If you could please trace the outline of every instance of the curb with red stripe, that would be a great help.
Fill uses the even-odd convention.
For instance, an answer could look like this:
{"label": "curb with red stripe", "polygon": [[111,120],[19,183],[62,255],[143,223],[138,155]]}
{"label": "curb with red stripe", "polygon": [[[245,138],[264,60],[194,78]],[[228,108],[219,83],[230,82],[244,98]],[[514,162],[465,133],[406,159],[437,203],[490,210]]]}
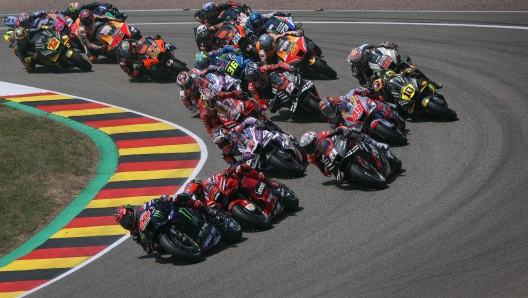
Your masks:
{"label": "curb with red stripe", "polygon": [[101,152],[97,175],[84,191],[49,225],[36,235],[11,253],[0,259],[0,297],[14,297],[31,293],[69,274],[94,260],[115,246],[128,238],[127,231],[116,225],[114,218],[115,208],[123,204],[140,205],[146,201],[164,194],[175,194],[190,179],[196,175],[203,165],[207,156],[207,152],[202,141],[192,133],[174,124],[139,113],[125,109],[90,100],[30,87],[0,82],[0,97],[7,99],[6,105],[32,113],[45,116],[86,133],[95,141]]}

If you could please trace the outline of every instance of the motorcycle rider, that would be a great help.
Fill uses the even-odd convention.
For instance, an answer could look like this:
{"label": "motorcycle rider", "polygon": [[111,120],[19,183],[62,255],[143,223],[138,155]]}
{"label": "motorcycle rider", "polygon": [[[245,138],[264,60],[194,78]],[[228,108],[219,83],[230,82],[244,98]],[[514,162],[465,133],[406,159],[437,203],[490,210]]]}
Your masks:
{"label": "motorcycle rider", "polygon": [[199,51],[210,51],[215,50],[219,48],[219,46],[213,43],[215,34],[222,25],[222,23],[212,26],[205,25],[203,24],[195,28],[195,39]]}
{"label": "motorcycle rider", "polygon": [[289,35],[299,37],[304,33],[300,30],[295,31],[288,31],[281,34],[268,33],[262,34],[259,38],[258,42],[256,44],[256,48],[259,54],[260,59],[263,64],[274,64],[278,62],[278,58],[277,53],[275,46],[276,46],[276,41],[282,37]]}
{"label": "motorcycle rider", "polygon": [[[237,166],[244,163],[245,160],[243,154],[240,149],[244,151],[249,141],[245,135],[233,131],[229,131],[223,126],[212,130],[210,135],[212,139],[215,144],[221,151],[222,158],[230,165]],[[246,158],[250,158],[249,154]],[[240,156],[240,160],[236,159]]]}
{"label": "motorcycle rider", "polygon": [[289,17],[291,16],[290,12],[282,12],[277,11],[270,13],[263,15],[258,12],[254,12],[248,17],[242,20],[241,24],[250,30],[258,37],[266,33],[266,28],[264,28],[264,24],[268,21],[268,19],[274,16],[278,16]]}
{"label": "motorcycle rider", "polygon": [[49,14],[54,13],[58,13],[57,11],[53,11],[42,10],[32,13],[24,12],[20,13],[17,20],[15,21],[16,27],[21,27],[25,29],[30,29],[32,24],[35,20],[46,16]]}
{"label": "motorcycle rider", "polygon": [[86,3],[82,4],[77,2],[74,2],[70,3],[67,9],[59,13],[61,14],[69,17],[75,22],[78,18],[81,11],[81,10],[86,9],[92,11],[96,8],[102,6],[106,7],[108,9],[112,9],[113,5],[109,3],[102,2],[98,2]]}
{"label": "motorcycle rider", "polygon": [[[118,46],[116,53],[116,58],[118,59],[118,63],[123,71],[128,74],[130,78],[130,82],[136,82],[147,73],[147,69],[144,65],[142,61],[147,58],[144,53],[138,52],[138,48],[147,47],[151,45],[148,39],[155,40],[161,39],[160,34],[155,36],[146,36],[139,40],[129,39],[122,41]],[[151,72],[155,73],[158,65],[154,65],[153,69],[151,69]]]}
{"label": "motorcycle rider", "polygon": [[[373,72],[369,65],[369,60],[375,58],[370,54],[378,47],[383,47],[397,50],[398,46],[395,42],[383,42],[378,45],[363,44],[362,46],[353,48],[347,58],[347,61],[351,67],[352,74],[359,82],[361,86],[368,87],[373,80],[377,79],[380,75]],[[423,79],[429,82],[438,89],[442,88],[442,84],[432,81],[428,78],[419,70],[411,64],[411,58],[407,55],[401,55],[401,62],[394,71],[401,73],[408,73],[408,74],[418,78]]]}
{"label": "motorcycle rider", "polygon": [[246,96],[244,92],[240,90],[236,90],[229,92],[218,91],[216,92],[210,89],[203,89],[201,100],[198,101],[198,105],[200,110],[200,118],[202,122],[206,128],[208,135],[211,135],[212,131],[219,128],[224,126],[221,120],[218,116],[219,109],[217,108],[218,104],[217,102],[221,99],[230,98],[242,98]]}
{"label": "motorcycle rider", "polygon": [[22,27],[17,27],[13,33],[13,50],[15,54],[21,61],[28,73],[34,73],[35,65],[40,61],[41,55],[38,51],[33,54],[30,54],[31,50],[33,50],[35,45],[31,41],[33,36],[37,33],[41,31],[50,29],[46,26],[40,28],[27,30]]}
{"label": "motorcycle rider", "polygon": [[196,20],[200,23],[213,26],[218,24],[221,22],[218,18],[221,12],[230,8],[240,8],[244,10],[249,9],[245,4],[237,3],[239,2],[230,1],[222,4],[216,4],[212,2],[208,2],[203,5],[201,10],[198,10],[194,15]]}
{"label": "motorcycle rider", "polygon": [[[217,209],[207,207],[205,201],[204,184],[198,179],[192,179],[185,187],[185,191],[174,196],[164,195],[146,202],[141,207],[133,207],[128,204],[122,205],[116,208],[115,217],[116,221],[120,226],[129,231],[132,238],[137,244],[141,245],[147,254],[157,251],[163,254],[165,250],[158,244],[154,244],[143,237],[142,236],[139,229],[139,221],[140,217],[144,212],[154,210],[157,204],[163,204],[167,205],[172,204],[179,206],[192,208],[204,214],[211,224],[221,224],[222,220],[219,218]],[[152,220],[155,222],[161,220],[153,215]]]}
{"label": "motorcycle rider", "polygon": [[98,44],[94,42],[94,38],[98,27],[96,24],[100,22],[119,21],[112,17],[106,17],[95,15],[88,9],[85,9],[80,11],[79,17],[76,22],[78,27],[78,31],[77,34],[81,42],[85,48],[89,61],[94,65],[97,61],[99,55],[106,52],[109,48],[109,44]]}
{"label": "motorcycle rider", "polygon": [[217,205],[225,206],[229,202],[229,198],[225,198],[224,196],[220,191],[219,181],[222,176],[227,178],[231,177],[239,181],[241,188],[246,190],[250,193],[254,193],[255,191],[254,183],[246,183],[247,178],[253,179],[263,183],[269,187],[273,195],[278,196],[291,196],[289,192],[284,191],[285,186],[277,181],[267,178],[265,175],[246,164],[241,164],[237,166],[231,166],[221,171],[220,173],[214,174],[207,179],[204,183],[205,194],[209,201],[213,201]]}
{"label": "motorcycle rider", "polygon": [[381,96],[373,94],[373,91],[360,87],[358,87],[349,91],[346,95],[340,96],[334,99],[332,96],[327,96],[319,102],[319,108],[321,112],[327,119],[330,128],[334,129],[340,126],[352,127],[356,125],[359,129],[362,124],[353,121],[351,117],[347,115],[356,108],[357,103],[361,97],[367,97],[374,101],[378,107],[378,112],[383,114],[390,113],[390,109],[397,107],[392,104],[386,104],[383,100]]}
{"label": "motorcycle rider", "polygon": [[281,61],[280,63],[260,66],[253,62],[249,62],[245,70],[245,75],[248,82],[248,89],[255,99],[261,104],[267,105],[270,111],[274,113],[281,108],[281,101],[276,99],[272,90],[273,88],[268,79],[270,72],[277,70],[284,70],[292,72],[298,71],[297,68],[287,63]]}
{"label": "motorcycle rider", "polygon": [[[200,51],[196,54],[194,64],[195,68],[200,69],[198,70],[203,70],[207,68],[211,65],[211,61],[212,61],[218,56],[228,53],[233,53],[240,54],[241,50],[238,48],[229,45],[222,48],[215,50],[207,52],[205,51]],[[221,72],[225,71],[223,69],[219,69],[217,70],[222,70]]]}
{"label": "motorcycle rider", "polygon": [[333,174],[339,183],[345,183],[347,175],[341,172],[331,160],[326,157],[331,153],[330,142],[327,138],[337,134],[341,134],[353,142],[364,142],[372,145],[385,152],[387,158],[391,156],[388,145],[384,143],[375,141],[355,128],[349,128],[344,126],[340,126],[331,131],[323,131],[317,134],[313,131],[306,132],[301,138],[300,146],[304,149],[307,154],[308,161],[317,167],[323,175],[329,177]]}

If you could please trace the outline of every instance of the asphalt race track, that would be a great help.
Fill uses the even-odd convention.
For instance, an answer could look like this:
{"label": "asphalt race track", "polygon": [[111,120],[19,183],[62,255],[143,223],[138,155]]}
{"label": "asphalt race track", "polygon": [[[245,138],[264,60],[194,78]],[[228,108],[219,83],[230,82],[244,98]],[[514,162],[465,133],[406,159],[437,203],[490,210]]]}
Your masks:
{"label": "asphalt race track", "polygon": [[[147,255],[132,240],[128,240],[97,260],[53,284],[33,293],[34,297],[121,297],[125,296],[264,297],[528,297],[528,199],[526,183],[528,179],[528,125],[525,118],[528,113],[528,61],[525,56],[528,43],[528,12],[326,12],[294,12],[295,20],[303,22],[306,35],[320,46],[327,61],[338,73],[338,80],[313,79],[320,94],[338,96],[357,86],[345,59],[352,46],[394,40],[429,77],[445,85],[440,91],[460,118],[455,122],[417,121],[407,123],[409,145],[392,149],[403,161],[403,172],[384,190],[372,191],[358,184],[339,186],[331,179],[323,176],[314,166],[308,166],[305,178],[288,180],[277,177],[299,194],[300,208],[296,213],[279,217],[271,231],[246,232],[242,242],[233,246],[220,246],[201,263],[193,265]],[[0,49],[1,81],[22,84],[83,97],[134,110],[179,124],[201,137],[208,147],[209,157],[199,176],[204,178],[226,165],[206,133],[201,121],[186,110],[179,99],[179,91],[173,80],[131,83],[115,62],[103,59],[91,72],[52,70],[39,67],[35,74],[27,74],[6,44],[2,42]],[[193,36],[193,11],[159,11],[155,12],[129,12],[129,22],[139,28],[143,35],[158,34],[178,47],[174,54],[190,66],[196,52]],[[315,122],[290,117],[287,111],[270,115],[281,127],[299,137],[308,130],[320,131],[328,128],[321,118]],[[309,23],[314,21],[353,22],[357,23]],[[440,26],[439,22],[464,26]],[[398,22],[382,24],[369,22]]]}

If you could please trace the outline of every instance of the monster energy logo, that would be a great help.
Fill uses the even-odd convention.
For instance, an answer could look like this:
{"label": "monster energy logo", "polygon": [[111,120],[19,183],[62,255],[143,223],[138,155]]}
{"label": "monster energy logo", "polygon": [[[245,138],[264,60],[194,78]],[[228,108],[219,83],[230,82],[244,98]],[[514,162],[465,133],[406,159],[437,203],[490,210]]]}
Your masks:
{"label": "monster energy logo", "polygon": [[158,210],[156,210],[153,215],[155,218],[164,219],[165,217],[164,213]]}
{"label": "monster energy logo", "polygon": [[192,221],[194,224],[198,225],[198,221],[194,215],[186,209],[182,208],[180,209],[180,213]]}

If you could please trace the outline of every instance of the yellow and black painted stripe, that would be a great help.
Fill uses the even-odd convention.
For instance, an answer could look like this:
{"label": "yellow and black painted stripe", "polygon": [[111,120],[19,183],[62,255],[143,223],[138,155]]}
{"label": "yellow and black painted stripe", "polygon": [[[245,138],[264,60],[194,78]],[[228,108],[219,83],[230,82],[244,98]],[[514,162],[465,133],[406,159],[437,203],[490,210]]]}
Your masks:
{"label": "yellow and black painted stripe", "polygon": [[177,126],[128,110],[72,96],[50,92],[40,92],[29,94],[21,94],[2,97],[8,100],[5,104],[34,113],[41,113],[55,119],[67,119],[66,124],[82,130],[92,137],[101,150],[101,159],[98,171],[99,181],[92,181],[83,199],[78,202],[79,197],[51,224],[23,245],[0,260],[0,297],[15,297],[42,286],[85,262],[122,238],[127,232],[115,223],[114,216],[116,207],[123,204],[140,205],[149,200],[164,194],[174,194],[190,177],[204,155],[202,143]]}

